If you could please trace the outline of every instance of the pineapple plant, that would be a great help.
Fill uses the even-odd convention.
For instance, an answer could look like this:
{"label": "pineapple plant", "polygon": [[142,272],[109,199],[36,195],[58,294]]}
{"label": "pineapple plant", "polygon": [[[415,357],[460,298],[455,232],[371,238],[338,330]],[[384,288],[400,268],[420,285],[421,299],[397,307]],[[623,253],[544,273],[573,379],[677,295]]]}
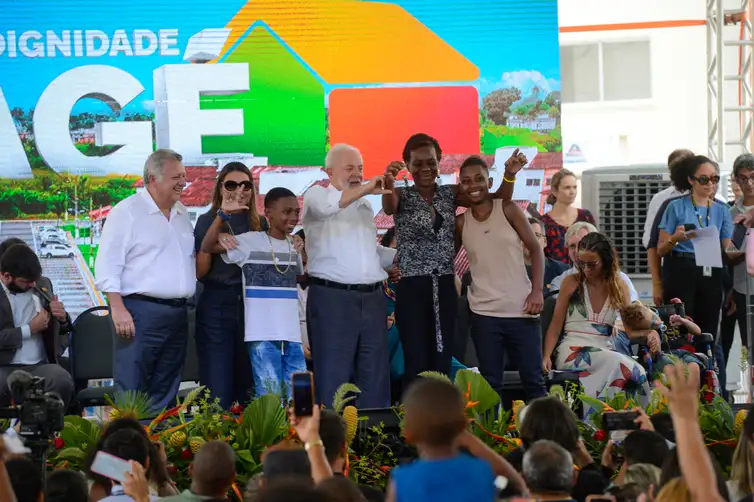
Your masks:
{"label": "pineapple plant", "polygon": [[116,393],[114,399],[107,395],[105,396],[105,400],[111,408],[109,415],[109,420],[112,421],[121,418],[130,418],[136,420],[142,420],[149,417],[149,412],[152,406],[152,402],[148,394],[136,391],[129,391]]}
{"label": "pineapple plant", "polygon": [[346,427],[346,444],[351,445],[356,436],[358,428],[358,422],[359,418],[357,409],[353,406],[349,405],[344,407],[342,414]]}
{"label": "pineapple plant", "polygon": [[175,448],[179,448],[183,446],[187,442],[187,437],[185,433],[181,431],[177,431],[171,434],[168,441],[170,445]]}
{"label": "pineapple plant", "polygon": [[742,409],[737,412],[735,416],[734,423],[734,431],[736,438],[740,437],[743,430],[744,422],[746,419],[748,414],[748,410]]}
{"label": "pineapple plant", "polygon": [[189,442],[189,446],[193,454],[196,454],[198,451],[206,442],[203,438],[199,437],[192,437]]}

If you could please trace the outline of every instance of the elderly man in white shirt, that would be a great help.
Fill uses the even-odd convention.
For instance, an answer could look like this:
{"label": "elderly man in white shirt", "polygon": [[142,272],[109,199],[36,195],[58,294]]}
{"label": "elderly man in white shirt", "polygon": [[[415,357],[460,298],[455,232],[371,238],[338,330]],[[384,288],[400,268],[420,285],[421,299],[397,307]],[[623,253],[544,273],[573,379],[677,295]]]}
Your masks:
{"label": "elderly man in white shirt", "polygon": [[322,403],[330,408],[335,391],[342,383],[353,382],[361,389],[358,406],[365,408],[382,408],[390,405],[390,374],[387,333],[387,303],[381,287],[387,275],[384,269],[391,264],[393,254],[377,245],[373,206],[363,197],[370,194],[381,195],[388,191],[382,188],[383,177],[378,176],[363,185],[363,164],[360,152],[354,147],[341,144],[332,147],[326,157],[325,168],[330,180],[329,187],[314,186],[305,193],[302,221],[306,236],[309,281],[307,307],[307,323],[317,392]]}
{"label": "elderly man in white shirt", "polygon": [[146,189],[118,203],[109,214],[103,229],[95,267],[96,287],[107,294],[118,338],[115,342],[114,375],[116,389],[142,391],[149,393],[156,411],[173,404],[179,387],[186,353],[188,333],[187,300],[194,295],[196,285],[193,229],[186,208],[178,201],[186,184],[186,172],[181,155],[171,150],[161,149],[150,155],[145,164],[144,181]]}

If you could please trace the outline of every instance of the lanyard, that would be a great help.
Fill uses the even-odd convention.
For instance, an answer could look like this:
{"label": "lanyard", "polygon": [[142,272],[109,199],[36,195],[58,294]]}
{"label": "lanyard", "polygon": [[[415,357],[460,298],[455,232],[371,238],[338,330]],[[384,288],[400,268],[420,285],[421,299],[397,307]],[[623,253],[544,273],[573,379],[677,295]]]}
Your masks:
{"label": "lanyard", "polygon": [[711,213],[711,201],[708,200],[707,204],[706,219],[706,225],[703,224],[702,219],[699,213],[697,204],[694,200],[693,195],[691,195],[691,201],[698,221],[701,228],[704,228],[705,226],[709,227],[710,223]]}

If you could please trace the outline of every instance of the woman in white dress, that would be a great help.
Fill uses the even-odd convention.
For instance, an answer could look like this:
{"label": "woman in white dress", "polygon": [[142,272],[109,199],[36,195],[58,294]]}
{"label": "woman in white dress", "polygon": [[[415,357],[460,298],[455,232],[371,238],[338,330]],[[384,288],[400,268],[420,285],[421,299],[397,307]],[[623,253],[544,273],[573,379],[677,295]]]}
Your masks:
{"label": "woman in white dress", "polygon": [[555,352],[554,369],[579,372],[580,381],[587,395],[601,399],[607,398],[618,392],[622,392],[642,404],[648,404],[650,391],[646,373],[643,367],[631,357],[614,351],[617,336],[626,336],[614,328],[620,307],[630,304],[629,287],[619,274],[620,269],[616,251],[609,239],[600,233],[590,233],[580,241],[577,265],[578,273],[567,277],[562,284],[552,320],[547,331],[543,352],[543,369],[548,372],[553,368],[553,356]]}

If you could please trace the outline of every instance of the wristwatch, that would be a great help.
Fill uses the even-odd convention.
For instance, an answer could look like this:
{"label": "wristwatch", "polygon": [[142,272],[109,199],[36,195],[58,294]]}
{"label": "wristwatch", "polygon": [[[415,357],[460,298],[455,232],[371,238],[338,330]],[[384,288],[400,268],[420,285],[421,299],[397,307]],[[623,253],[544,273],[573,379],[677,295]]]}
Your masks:
{"label": "wristwatch", "polygon": [[226,222],[228,222],[229,221],[231,217],[230,214],[226,213],[220,209],[219,209],[216,214],[222,220]]}

